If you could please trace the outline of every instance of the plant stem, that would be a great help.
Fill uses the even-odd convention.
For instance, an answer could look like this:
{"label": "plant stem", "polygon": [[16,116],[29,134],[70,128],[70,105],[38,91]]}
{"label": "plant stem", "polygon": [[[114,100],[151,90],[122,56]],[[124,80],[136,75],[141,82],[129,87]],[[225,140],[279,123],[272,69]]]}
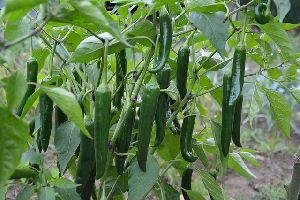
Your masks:
{"label": "plant stem", "polygon": [[165,169],[164,169],[160,175],[161,178],[171,167],[175,161],[178,161],[176,159],[180,157],[181,153],[180,153],[176,155],[176,157],[172,160],[170,162]]}
{"label": "plant stem", "polygon": [[108,46],[108,42],[109,41],[105,40],[104,49],[103,64],[103,71],[102,75],[103,77],[103,81],[104,85],[108,86],[106,85],[108,84],[107,77],[107,73],[108,71],[107,66],[107,62]]}
{"label": "plant stem", "polygon": [[51,55],[49,63],[49,76],[52,77],[53,73],[53,66],[54,54],[56,50],[57,42],[55,41],[51,51]]}
{"label": "plant stem", "polygon": [[[53,47],[51,45],[44,36],[41,35],[39,36],[47,46],[51,49]],[[57,57],[58,55],[58,57],[63,63],[64,65],[67,61],[56,51],[54,52]]]}
{"label": "plant stem", "polygon": [[193,29],[189,29],[182,31],[172,34],[172,37],[176,37],[182,35],[196,30],[196,28],[191,28]]}
{"label": "plant stem", "polygon": [[242,6],[241,6],[235,10],[234,10],[226,15],[226,16],[223,22],[226,22],[228,18],[232,16],[234,14],[246,8],[255,2],[257,0],[252,0],[246,4]]}
{"label": "plant stem", "polygon": [[44,22],[34,30],[31,32],[14,40],[3,45],[1,48],[6,49],[19,43],[34,35],[35,35],[40,31],[43,29],[43,28],[47,23],[50,19],[49,17],[47,18],[46,18]]}

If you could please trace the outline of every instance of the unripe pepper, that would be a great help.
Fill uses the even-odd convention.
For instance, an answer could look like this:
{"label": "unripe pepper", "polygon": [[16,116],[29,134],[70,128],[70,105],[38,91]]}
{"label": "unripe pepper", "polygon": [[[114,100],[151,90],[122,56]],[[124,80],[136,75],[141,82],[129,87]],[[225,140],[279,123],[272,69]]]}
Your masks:
{"label": "unripe pepper", "polygon": [[35,57],[30,57],[27,63],[27,80],[28,86],[25,94],[18,108],[17,107],[16,115],[21,116],[24,107],[26,103],[26,102],[31,95],[35,92],[36,86],[37,85],[33,84],[37,82],[38,66],[38,63]]}
{"label": "unripe pepper", "polygon": [[170,51],[172,42],[172,25],[171,18],[168,12],[164,6],[160,12],[160,18],[159,16],[160,24],[160,43],[158,59],[156,67],[149,70],[152,73],[156,73],[163,69],[169,58]]}
{"label": "unripe pepper", "polygon": [[98,179],[102,177],[104,175],[105,167],[107,161],[109,137],[109,133],[111,117],[111,92],[107,85],[108,84],[101,84],[95,92],[95,117],[94,121],[95,125],[94,130],[94,143],[95,147],[96,169],[96,178]]}
{"label": "unripe pepper", "polygon": [[142,96],[142,103],[140,109],[139,126],[139,130],[137,140],[138,138],[137,149],[138,149],[137,156],[138,163],[141,170],[146,171],[146,166],[148,151],[148,149],[150,141],[151,133],[154,120],[157,107],[158,98],[159,98],[160,89],[156,79],[154,75],[152,75],[152,77],[150,81],[145,85],[144,90]]}
{"label": "unripe pepper", "polygon": [[[167,94],[165,93],[160,93],[157,105],[157,108],[155,116],[156,130],[156,136],[154,146],[155,147],[159,146],[162,142],[164,138],[166,129],[167,113],[169,109],[169,98]],[[169,65],[166,65],[159,73],[158,71],[158,76],[157,80],[160,87],[160,89],[166,89],[169,87],[170,83],[171,73],[171,69]]]}

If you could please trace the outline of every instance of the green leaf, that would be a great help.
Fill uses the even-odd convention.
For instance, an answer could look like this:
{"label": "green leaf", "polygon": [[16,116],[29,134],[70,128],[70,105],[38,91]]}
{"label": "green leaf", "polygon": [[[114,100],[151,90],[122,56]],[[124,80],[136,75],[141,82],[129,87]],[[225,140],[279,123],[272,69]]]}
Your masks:
{"label": "green leaf", "polygon": [[6,195],[8,188],[9,184],[4,184],[6,185],[0,185],[0,198],[1,200],[5,200],[6,199]]}
{"label": "green leaf", "polygon": [[[148,20],[142,20],[142,21],[136,24],[127,34],[129,37],[140,36],[149,37],[147,38],[153,39],[155,35],[155,30],[153,28],[153,23]],[[137,43],[139,43],[143,45],[148,46],[152,44],[147,40],[137,40]]]}
{"label": "green leaf", "polygon": [[13,173],[15,169],[18,165],[22,154],[26,147],[27,139],[29,135],[29,128],[27,124],[9,112],[7,109],[0,107],[0,152],[0,185],[4,184],[9,178]]}
{"label": "green leaf", "polygon": [[35,102],[38,98],[42,91],[41,88],[38,88],[27,100],[25,104],[21,115],[21,119],[23,119],[30,109]]}
{"label": "green leaf", "polygon": [[68,163],[75,152],[80,143],[80,131],[78,127],[72,122],[66,122],[62,124],[57,128],[55,136],[54,143],[57,153],[59,163],[59,167],[62,175],[66,169]]}
{"label": "green leaf", "polygon": [[16,71],[14,74],[9,77],[6,88],[6,93],[8,109],[12,112],[14,112],[22,100],[27,88],[27,83],[25,78],[21,72],[20,71]]}
{"label": "green leaf", "polygon": [[38,192],[38,199],[41,200],[55,200],[55,192],[54,188],[50,187],[41,187]]}
{"label": "green leaf", "polygon": [[25,0],[27,1],[21,0],[4,0],[4,13],[3,11],[4,17],[15,19],[26,14],[28,11],[37,5],[43,3],[47,1],[45,0]]}
{"label": "green leaf", "polygon": [[213,71],[218,71],[218,70],[223,68],[233,59],[228,59],[223,61],[216,58],[210,58],[210,59],[206,61],[206,59],[209,57],[205,56],[202,56],[202,57],[199,63],[205,70],[206,68],[206,72]]}
{"label": "green leaf", "polygon": [[[207,76],[203,75],[201,75],[200,78],[200,85],[206,90],[210,89],[214,86],[211,81]],[[222,105],[222,87],[219,87],[219,88],[215,90],[210,92],[210,93],[214,99],[215,99],[220,106]]]}
{"label": "green leaf", "polygon": [[203,170],[200,170],[198,171],[201,177],[203,183],[205,187],[208,191],[211,196],[212,196],[214,200],[223,200],[224,198],[223,194],[222,189],[218,184],[214,178],[207,172]]}
{"label": "green leaf", "polygon": [[76,126],[78,126],[83,133],[85,135],[90,138],[92,138],[91,137],[85,126],[82,114],[82,111],[73,93],[70,92],[62,88],[55,87],[53,88],[48,87],[44,86],[41,86],[41,88],[57,105],[67,116],[70,121],[74,122]]}
{"label": "green leaf", "polygon": [[205,199],[201,193],[196,191],[190,190],[184,190],[187,192],[188,196],[191,200],[205,200]]}
{"label": "green leaf", "polygon": [[78,184],[76,184],[68,179],[63,177],[60,177],[56,179],[51,182],[53,186],[64,189],[70,189],[75,188],[80,185]]}
{"label": "green leaf", "polygon": [[290,130],[291,110],[291,106],[289,102],[286,99],[283,94],[267,89],[265,89],[267,97],[270,103],[270,106],[273,119],[274,119],[277,126],[282,133],[287,136],[290,136]]}
{"label": "green leaf", "polygon": [[181,158],[176,159],[176,161],[174,161],[174,160],[178,154],[180,154],[180,149],[178,148],[180,144],[179,143],[179,135],[173,135],[169,129],[166,129],[166,134],[164,139],[158,150],[158,153],[161,158],[166,161],[168,161],[173,160],[173,167],[177,168],[182,169],[186,166],[186,162],[182,160],[179,159]]}
{"label": "green leaf", "polygon": [[218,150],[218,156],[220,163],[220,173],[221,177],[225,177],[224,176],[226,172],[227,166],[227,157],[224,157],[223,153],[222,153],[221,136],[221,124],[213,120],[211,122],[211,127],[215,142],[217,144]]}
{"label": "green leaf", "polygon": [[79,194],[77,193],[75,188],[71,189],[60,188],[58,187],[54,187],[56,192],[59,194],[62,199],[63,200],[81,200],[81,198]]}
{"label": "green leaf", "polygon": [[34,192],[35,187],[32,185],[25,185],[23,189],[19,192],[16,198],[16,200],[26,200],[30,199]]}
{"label": "green leaf", "polygon": [[110,33],[122,42],[122,43],[127,44],[127,43],[125,39],[118,28],[117,24],[113,19],[109,13],[108,13],[103,5],[99,3],[93,3],[89,1],[72,1],[71,4],[84,18],[97,25],[99,25],[101,29]]}
{"label": "green leaf", "polygon": [[225,4],[223,3],[216,3],[212,0],[201,0],[199,1],[190,1],[187,6],[186,10],[191,12],[195,12],[208,13],[221,11],[226,12]]}
{"label": "green leaf", "polygon": [[255,87],[254,92],[252,96],[250,104],[249,117],[250,126],[252,127],[253,118],[254,118],[257,112],[259,112],[260,108],[262,108],[262,101],[259,93],[259,89],[256,83],[255,82]]}
{"label": "green leaf", "polygon": [[288,35],[286,31],[277,23],[268,23],[264,25],[260,25],[260,26],[265,33],[274,41],[281,51],[281,53],[283,56],[285,58],[289,56],[289,54],[291,54],[293,49],[292,40]]}
{"label": "green leaf", "polygon": [[290,90],[292,95],[299,105],[300,103],[300,90],[294,89],[292,89]]}
{"label": "green leaf", "polygon": [[[103,55],[104,47],[104,45],[102,41],[94,36],[90,36],[82,41],[77,47],[75,51],[71,55],[69,62],[73,62],[84,63],[89,62],[98,58]],[[108,55],[115,53],[125,48],[126,46],[121,43],[117,41],[115,42],[114,42],[108,46]],[[98,35],[101,39],[105,34],[100,34]]]}
{"label": "green leaf", "polygon": [[155,184],[159,175],[159,165],[155,157],[150,154],[149,154],[147,159],[147,163],[146,166],[147,170],[148,171],[144,172],[140,169],[136,157],[134,160],[130,165],[129,168],[129,182],[128,180],[129,188],[128,199],[133,200],[143,200],[145,197]]}
{"label": "green leaf", "polygon": [[274,0],[275,6],[276,4],[277,15],[279,19],[279,23],[280,22],[282,23],[285,17],[289,11],[291,7],[291,5],[290,1],[284,0]]}
{"label": "green leaf", "polygon": [[8,20],[4,33],[4,41],[7,42],[13,41],[15,39],[20,37],[24,35],[30,31],[30,26],[28,18],[24,17],[25,18],[14,20]]}
{"label": "green leaf", "polygon": [[163,191],[164,189],[163,193],[164,191],[165,200],[180,200],[180,195],[178,191],[174,189],[171,185],[165,182],[163,182],[162,185]]}
{"label": "green leaf", "polygon": [[175,82],[172,80],[171,79],[169,87],[166,89],[162,89],[161,91],[166,93],[169,97],[177,102],[181,101],[180,100],[180,97],[178,89]]}
{"label": "green leaf", "polygon": [[260,165],[260,164],[256,159],[254,155],[252,153],[243,151],[243,152],[238,153],[247,161],[253,165],[257,167],[261,166]]}
{"label": "green leaf", "polygon": [[248,169],[248,168],[238,153],[229,153],[228,166],[232,169],[237,173],[240,175],[250,179],[253,179],[257,177]]}
{"label": "green leaf", "polygon": [[211,127],[215,143],[217,146],[219,150],[219,153],[222,154],[221,136],[221,124],[213,120],[211,122]]}
{"label": "green leaf", "polygon": [[204,167],[208,167],[208,159],[203,149],[203,148],[202,144],[194,144],[193,147],[193,149],[198,157],[201,161],[204,166]]}
{"label": "green leaf", "polygon": [[225,14],[223,12],[213,13],[204,13],[206,14],[191,12],[189,18],[190,22],[198,29],[203,33],[205,37],[209,39],[212,44],[217,50],[222,57],[224,57],[226,53],[225,46],[227,40],[228,34],[228,30],[229,26],[228,22],[223,23],[224,18]]}
{"label": "green leaf", "polygon": [[43,158],[41,154],[33,150],[29,150],[27,151],[22,154],[21,161],[25,163],[38,164],[36,165],[42,166],[43,164]]}
{"label": "green leaf", "polygon": [[39,70],[43,69],[45,61],[49,54],[50,53],[48,49],[47,48],[41,49],[43,48],[38,48],[33,50],[33,54],[32,56],[36,58],[38,62],[38,70],[41,71]]}

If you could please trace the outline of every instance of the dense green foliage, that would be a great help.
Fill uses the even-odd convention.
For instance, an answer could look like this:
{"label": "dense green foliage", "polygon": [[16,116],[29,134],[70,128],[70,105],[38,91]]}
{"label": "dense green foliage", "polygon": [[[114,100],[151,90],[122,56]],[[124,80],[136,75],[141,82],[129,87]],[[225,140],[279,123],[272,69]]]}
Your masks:
{"label": "dense green foliage", "polygon": [[117,199],[139,200],[156,198],[170,200],[179,200],[181,195],[185,199],[197,200],[208,199],[220,200],[229,198],[224,191],[224,181],[229,167],[242,178],[252,179],[256,178],[247,165],[260,166],[255,157],[256,151],[252,146],[243,141],[246,127],[255,129],[253,122],[258,113],[265,112],[272,132],[287,138],[291,135],[292,106],[300,101],[299,80],[300,46],[296,41],[299,24],[290,24],[300,19],[293,15],[298,4],[293,1],[253,0],[228,1],[214,0],[117,0],[113,1],[81,0],[4,0],[0,22],[0,200],[6,198],[11,184],[20,184],[23,188],[16,199],[28,199],[35,195],[42,200]]}

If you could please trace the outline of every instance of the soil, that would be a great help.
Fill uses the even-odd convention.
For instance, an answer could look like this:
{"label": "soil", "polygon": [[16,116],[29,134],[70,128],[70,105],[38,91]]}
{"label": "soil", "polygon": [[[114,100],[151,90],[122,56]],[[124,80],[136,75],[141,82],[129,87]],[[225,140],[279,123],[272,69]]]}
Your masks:
{"label": "soil", "polygon": [[[229,172],[225,179],[223,186],[223,188],[227,197],[231,197],[231,199],[242,200],[263,199],[267,199],[266,195],[263,194],[266,187],[271,186],[283,190],[283,183],[288,183],[289,180],[292,174],[292,170],[293,162],[292,158],[281,153],[277,153],[270,156],[264,155],[260,155],[256,156],[257,160],[262,164],[260,168],[248,165],[248,168],[255,174],[257,178],[252,180],[249,180],[238,175],[233,172]],[[278,198],[269,200],[279,200],[280,198],[279,196]]]}
{"label": "soil", "polygon": [[[248,168],[255,174],[257,178],[252,180],[247,179],[242,177],[238,175],[229,169],[222,186],[226,199],[227,200],[254,200],[252,199],[261,200],[280,200],[285,199],[277,195],[282,191],[284,192],[284,185],[288,184],[290,180],[292,174],[293,160],[293,156],[283,152],[275,152],[277,153],[263,154],[256,154],[256,159],[260,162],[261,166],[259,168],[251,165],[247,164]],[[52,145],[49,150],[45,156],[45,163],[48,169],[56,165],[56,159],[54,147]],[[16,199],[17,194],[22,190],[22,186],[17,183],[10,185],[8,192],[6,196],[6,200],[12,200]],[[299,144],[300,140],[300,136],[293,133],[293,137],[288,141],[293,141],[295,145]],[[275,190],[273,196],[270,193],[272,192],[272,188]],[[36,195],[30,199],[37,199]],[[151,199],[154,199],[152,195]]]}

